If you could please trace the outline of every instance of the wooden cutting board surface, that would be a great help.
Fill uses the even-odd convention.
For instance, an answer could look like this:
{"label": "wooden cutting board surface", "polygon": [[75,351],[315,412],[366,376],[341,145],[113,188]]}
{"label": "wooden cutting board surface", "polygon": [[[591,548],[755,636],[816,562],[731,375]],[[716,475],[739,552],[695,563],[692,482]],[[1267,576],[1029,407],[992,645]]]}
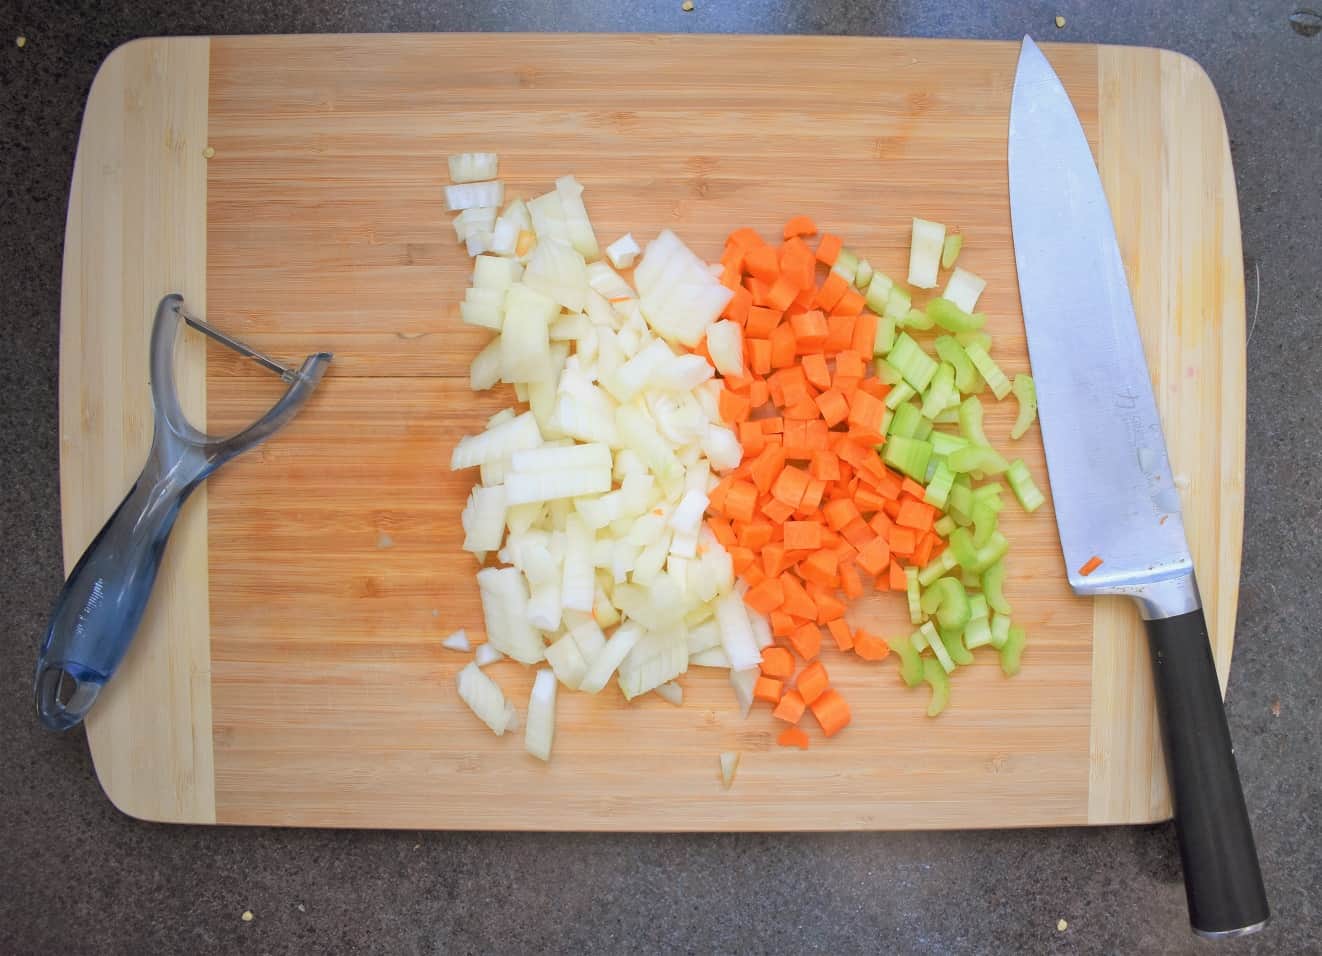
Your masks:
{"label": "wooden cutting board surface", "polygon": [[[601,240],[671,228],[710,259],[731,227],[752,224],[770,235],[790,214],[808,213],[889,274],[903,276],[912,214],[959,226],[968,237],[961,263],[990,280],[983,302],[1005,368],[1028,369],[1009,229],[1005,132],[1018,44],[845,38],[423,35],[142,40],[114,52],[89,94],[69,209],[61,332],[62,492],[66,561],[70,567],[136,476],[151,438],[146,341],[156,300],[174,290],[221,327],[288,361],[329,348],[335,363],[312,403],[269,445],[225,467],[184,509],[138,641],[87,723],[96,769],[110,799],[135,817],[182,822],[438,828],[685,830],[1003,827],[1152,821],[1169,815],[1142,629],[1127,603],[1073,598],[1066,586],[1050,507],[1031,518],[1010,507],[1011,600],[1031,639],[1020,677],[1007,681],[990,656],[956,674],[949,711],[926,720],[926,692],[903,689],[892,668],[826,659],[855,712],[849,731],[804,753],[777,748],[767,711],[740,720],[722,672],[694,668],[684,679],[685,705],[561,694],[554,760],[545,766],[524,753],[519,737],[492,737],[457,700],[453,675],[467,658],[441,648],[440,638],[457,627],[483,633],[471,558],[460,551],[459,513],[472,477],[447,472],[452,445],[513,399],[511,392],[470,393],[466,367],[485,337],[457,320],[468,268],[441,202],[448,153],[495,149],[508,193],[535,196],[565,172],[578,176]],[[1203,71],[1185,57],[1155,50],[1054,45],[1046,49],[1078,107],[1107,187],[1183,499],[1224,687],[1233,637],[1242,526],[1244,413],[1243,282],[1235,188],[1219,102]],[[193,420],[224,433],[253,420],[278,393],[274,378],[191,335],[179,352],[179,377]],[[908,631],[894,600],[853,608],[851,617],[891,635]],[[491,671],[523,709],[531,674],[505,662]],[[743,753],[735,787],[720,788],[717,753]],[[1037,430],[1017,446],[1040,479],[1046,474]],[[1005,440],[1013,402],[990,413],[992,437]]]}

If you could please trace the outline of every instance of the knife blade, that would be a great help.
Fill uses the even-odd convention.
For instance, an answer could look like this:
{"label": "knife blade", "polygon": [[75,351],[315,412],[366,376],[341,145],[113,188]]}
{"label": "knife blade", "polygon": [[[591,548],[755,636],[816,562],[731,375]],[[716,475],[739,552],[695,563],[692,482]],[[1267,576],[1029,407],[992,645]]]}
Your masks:
{"label": "knife blade", "polygon": [[1134,309],[1105,192],[1086,137],[1069,96],[1042,51],[1026,36],[1019,57],[1011,103],[1008,153],[1011,218],[1020,293],[1053,502],[1070,587],[1080,595],[1117,594],[1134,598],[1147,627],[1192,927],[1200,935],[1218,937],[1252,933],[1267,923],[1269,911],[1215,672],[1192,561]]}

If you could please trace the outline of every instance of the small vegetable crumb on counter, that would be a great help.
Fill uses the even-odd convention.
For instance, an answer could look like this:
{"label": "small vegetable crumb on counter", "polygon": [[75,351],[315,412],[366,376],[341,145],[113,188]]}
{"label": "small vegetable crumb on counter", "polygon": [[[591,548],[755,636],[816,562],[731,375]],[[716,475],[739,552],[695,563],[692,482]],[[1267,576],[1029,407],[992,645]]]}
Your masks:
{"label": "small vegetable crumb on counter", "polygon": [[[667,229],[642,246],[629,233],[601,249],[576,180],[565,175],[543,196],[507,199],[494,153],[452,155],[445,196],[458,240],[474,259],[473,281],[458,309],[463,322],[494,333],[470,366],[474,391],[509,383],[524,409],[506,408],[454,446],[450,466],[479,472],[461,519],[464,549],[475,555],[486,641],[473,645],[462,628],[442,643],[474,658],[456,675],[460,699],[498,736],[520,727],[519,710],[484,667],[506,656],[537,670],[524,725],[524,749],[545,762],[553,751],[558,687],[596,695],[615,682],[627,702],[649,693],[682,707],[682,676],[693,666],[724,669],[743,717],[760,701],[785,725],[776,738],[780,747],[808,749],[807,714],[825,739],[844,731],[854,718],[823,657],[838,654],[875,664],[895,655],[902,683],[930,687],[929,716],[940,714],[949,700],[949,675],[983,646],[996,650],[1006,676],[1017,673],[1026,638],[1003,594],[1009,542],[998,527],[1005,481],[1026,512],[1045,502],[1022,459],[1007,461],[986,438],[980,392],[1015,397],[1019,411],[1011,438],[1021,438],[1036,420],[1036,393],[1026,372],[1011,379],[992,358],[985,316],[975,311],[986,281],[957,265],[965,237],[934,221],[913,219],[907,288],[895,282],[805,215],[791,218],[774,244],[746,227],[729,234],[719,264],[708,265]],[[897,591],[916,631],[885,639],[844,620],[851,601],[879,591]],[[720,753],[723,786],[732,785],[739,753]],[[937,290],[944,269],[947,284],[919,307],[910,288]],[[920,340],[931,330],[935,358]]]}

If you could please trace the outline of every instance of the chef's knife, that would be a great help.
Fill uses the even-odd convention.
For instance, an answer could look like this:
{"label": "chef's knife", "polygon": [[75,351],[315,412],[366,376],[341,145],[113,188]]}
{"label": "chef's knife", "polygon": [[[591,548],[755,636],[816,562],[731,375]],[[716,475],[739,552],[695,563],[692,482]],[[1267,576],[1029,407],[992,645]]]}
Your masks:
{"label": "chef's knife", "polygon": [[1015,258],[1053,501],[1070,587],[1080,595],[1125,595],[1134,599],[1146,623],[1192,928],[1201,936],[1220,937],[1246,934],[1265,926],[1269,910],[1233,752],[1176,490],[1109,207],[1086,137],[1066,91],[1038,46],[1024,38],[1012,95],[1009,134],[1009,184]]}

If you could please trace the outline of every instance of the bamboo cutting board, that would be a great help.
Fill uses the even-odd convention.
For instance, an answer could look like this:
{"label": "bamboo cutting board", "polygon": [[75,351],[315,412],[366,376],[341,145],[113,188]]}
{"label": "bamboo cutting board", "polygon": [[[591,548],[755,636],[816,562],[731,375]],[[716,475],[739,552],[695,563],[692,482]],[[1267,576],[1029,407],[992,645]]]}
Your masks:
{"label": "bamboo cutting board", "polygon": [[[452,444],[513,398],[509,392],[470,393],[466,370],[484,335],[457,320],[468,268],[441,203],[448,153],[495,149],[509,193],[535,196],[565,172],[576,174],[603,243],[630,229],[643,240],[669,226],[710,259],[731,227],[752,224],[770,235],[790,214],[808,213],[889,274],[903,276],[912,214],[959,226],[968,237],[961,263],[990,280],[983,301],[1004,367],[1027,369],[1009,227],[1005,130],[1018,44],[842,38],[440,35],[143,40],[118,49],[102,67],[88,99],[68,215],[61,334],[62,495],[66,562],[70,567],[134,479],[151,439],[146,340],[156,300],[174,290],[221,327],[288,361],[328,348],[336,359],[313,403],[269,445],[227,466],[185,507],[136,645],[87,723],[98,776],[114,804],[136,817],[179,822],[441,828],[679,830],[1003,827],[1152,821],[1169,815],[1142,629],[1127,603],[1078,600],[1067,591],[1050,509],[1028,518],[1010,506],[1011,600],[1031,639],[1021,676],[1007,681],[990,656],[955,676],[951,708],[936,721],[922,716],[927,693],[902,688],[892,666],[826,660],[855,712],[849,731],[804,753],[777,748],[767,712],[739,720],[723,672],[692,669],[683,705],[561,694],[554,760],[546,766],[483,729],[456,697],[453,675],[467,658],[440,648],[441,636],[460,626],[482,633],[473,562],[459,550],[458,514],[473,476],[447,472]],[[1049,46],[1094,146],[1113,211],[1180,486],[1224,688],[1233,637],[1243,505],[1244,311],[1238,218],[1228,146],[1216,94],[1201,69],[1181,55],[1144,49]],[[191,335],[179,353],[181,388],[194,421],[219,434],[248,423],[276,396],[276,381]],[[852,610],[886,635],[908,632],[893,600]],[[505,662],[491,671],[523,710],[531,674]],[[735,787],[720,788],[717,753],[743,753]],[[1045,476],[1036,429],[1017,447],[1041,480]],[[1004,441],[1013,402],[990,415],[993,437]]]}

